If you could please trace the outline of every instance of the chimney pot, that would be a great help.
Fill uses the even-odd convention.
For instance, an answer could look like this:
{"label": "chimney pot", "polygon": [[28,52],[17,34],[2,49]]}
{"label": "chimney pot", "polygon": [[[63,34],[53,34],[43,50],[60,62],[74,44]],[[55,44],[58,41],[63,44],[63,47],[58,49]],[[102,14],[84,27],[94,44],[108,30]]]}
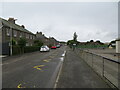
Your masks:
{"label": "chimney pot", "polygon": [[24,24],[23,26],[22,24],[21,27],[25,28]]}
{"label": "chimney pot", "polygon": [[15,24],[16,19],[12,18],[9,18],[8,21],[14,24]]}

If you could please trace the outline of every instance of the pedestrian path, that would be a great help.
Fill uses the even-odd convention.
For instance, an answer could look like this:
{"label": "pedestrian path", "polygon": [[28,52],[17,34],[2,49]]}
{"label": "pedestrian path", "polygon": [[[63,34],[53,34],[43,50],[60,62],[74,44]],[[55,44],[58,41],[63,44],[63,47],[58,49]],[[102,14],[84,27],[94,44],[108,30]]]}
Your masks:
{"label": "pedestrian path", "polygon": [[66,53],[65,59],[63,65],[61,73],[57,84],[57,88],[110,88],[107,84],[107,83],[102,80],[87,64],[71,50],[69,48]]}

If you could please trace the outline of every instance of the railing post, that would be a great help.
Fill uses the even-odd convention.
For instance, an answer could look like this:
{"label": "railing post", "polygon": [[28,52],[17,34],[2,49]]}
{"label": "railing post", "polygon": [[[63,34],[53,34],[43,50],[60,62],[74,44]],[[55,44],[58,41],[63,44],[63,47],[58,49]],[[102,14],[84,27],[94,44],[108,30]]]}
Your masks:
{"label": "railing post", "polygon": [[104,57],[103,59],[103,69],[102,74],[104,78]]}
{"label": "railing post", "polygon": [[93,54],[91,52],[92,58],[92,69],[93,67]]}

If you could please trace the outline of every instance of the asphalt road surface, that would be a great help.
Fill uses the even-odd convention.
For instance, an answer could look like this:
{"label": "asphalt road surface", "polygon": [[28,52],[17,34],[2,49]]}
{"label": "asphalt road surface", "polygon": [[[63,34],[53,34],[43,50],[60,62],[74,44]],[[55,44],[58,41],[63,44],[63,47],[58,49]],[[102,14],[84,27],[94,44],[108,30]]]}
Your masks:
{"label": "asphalt road surface", "polygon": [[12,57],[5,60],[3,58],[2,71],[3,69],[2,76],[2,88],[52,88],[54,87],[58,72],[63,60],[64,55],[66,48],[67,47],[62,47],[57,49],[56,49],[49,52],[42,52],[44,53],[37,52],[26,54],[22,56],[17,57]]}
{"label": "asphalt road surface", "polygon": [[91,68],[79,57],[69,48],[65,46],[62,47],[54,50],[52,50],[49,52],[42,52],[44,53],[37,52],[25,54],[21,56],[17,56],[4,59],[3,60],[2,69],[3,71],[2,76],[3,74],[2,80],[3,78],[2,82],[3,88],[109,88],[109,87]]}
{"label": "asphalt road surface", "polygon": [[63,63],[63,67],[62,67],[60,76],[59,77],[58,82],[56,86],[58,88],[110,88],[107,83],[102,80],[87,64],[86,62],[81,59],[78,55],[69,48],[67,48],[65,58]]}

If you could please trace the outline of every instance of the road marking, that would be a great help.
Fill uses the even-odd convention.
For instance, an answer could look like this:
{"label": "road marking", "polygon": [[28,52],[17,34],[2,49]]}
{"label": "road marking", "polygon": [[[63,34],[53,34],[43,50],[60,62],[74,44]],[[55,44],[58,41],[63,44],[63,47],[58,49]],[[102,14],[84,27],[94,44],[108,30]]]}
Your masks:
{"label": "road marking", "polygon": [[64,54],[63,52],[62,57],[64,57],[66,53],[66,51],[64,51]]}
{"label": "road marking", "polygon": [[45,62],[51,62],[48,60],[42,60]]}
{"label": "road marking", "polygon": [[16,87],[19,88],[24,88],[26,87],[22,87],[22,84],[20,84]]}
{"label": "road marking", "polygon": [[54,56],[49,56],[50,58],[54,58]]}
{"label": "road marking", "polygon": [[59,70],[58,75],[56,79],[56,81],[54,87],[55,88],[57,88],[57,84],[59,80],[62,69],[63,65],[64,58],[66,54],[66,51],[64,51],[64,54],[63,52],[61,59],[60,57],[61,62],[62,62]]}
{"label": "road marking", "polygon": [[43,70],[41,68],[45,66],[46,65],[39,65],[32,67],[35,68],[38,70]]}

